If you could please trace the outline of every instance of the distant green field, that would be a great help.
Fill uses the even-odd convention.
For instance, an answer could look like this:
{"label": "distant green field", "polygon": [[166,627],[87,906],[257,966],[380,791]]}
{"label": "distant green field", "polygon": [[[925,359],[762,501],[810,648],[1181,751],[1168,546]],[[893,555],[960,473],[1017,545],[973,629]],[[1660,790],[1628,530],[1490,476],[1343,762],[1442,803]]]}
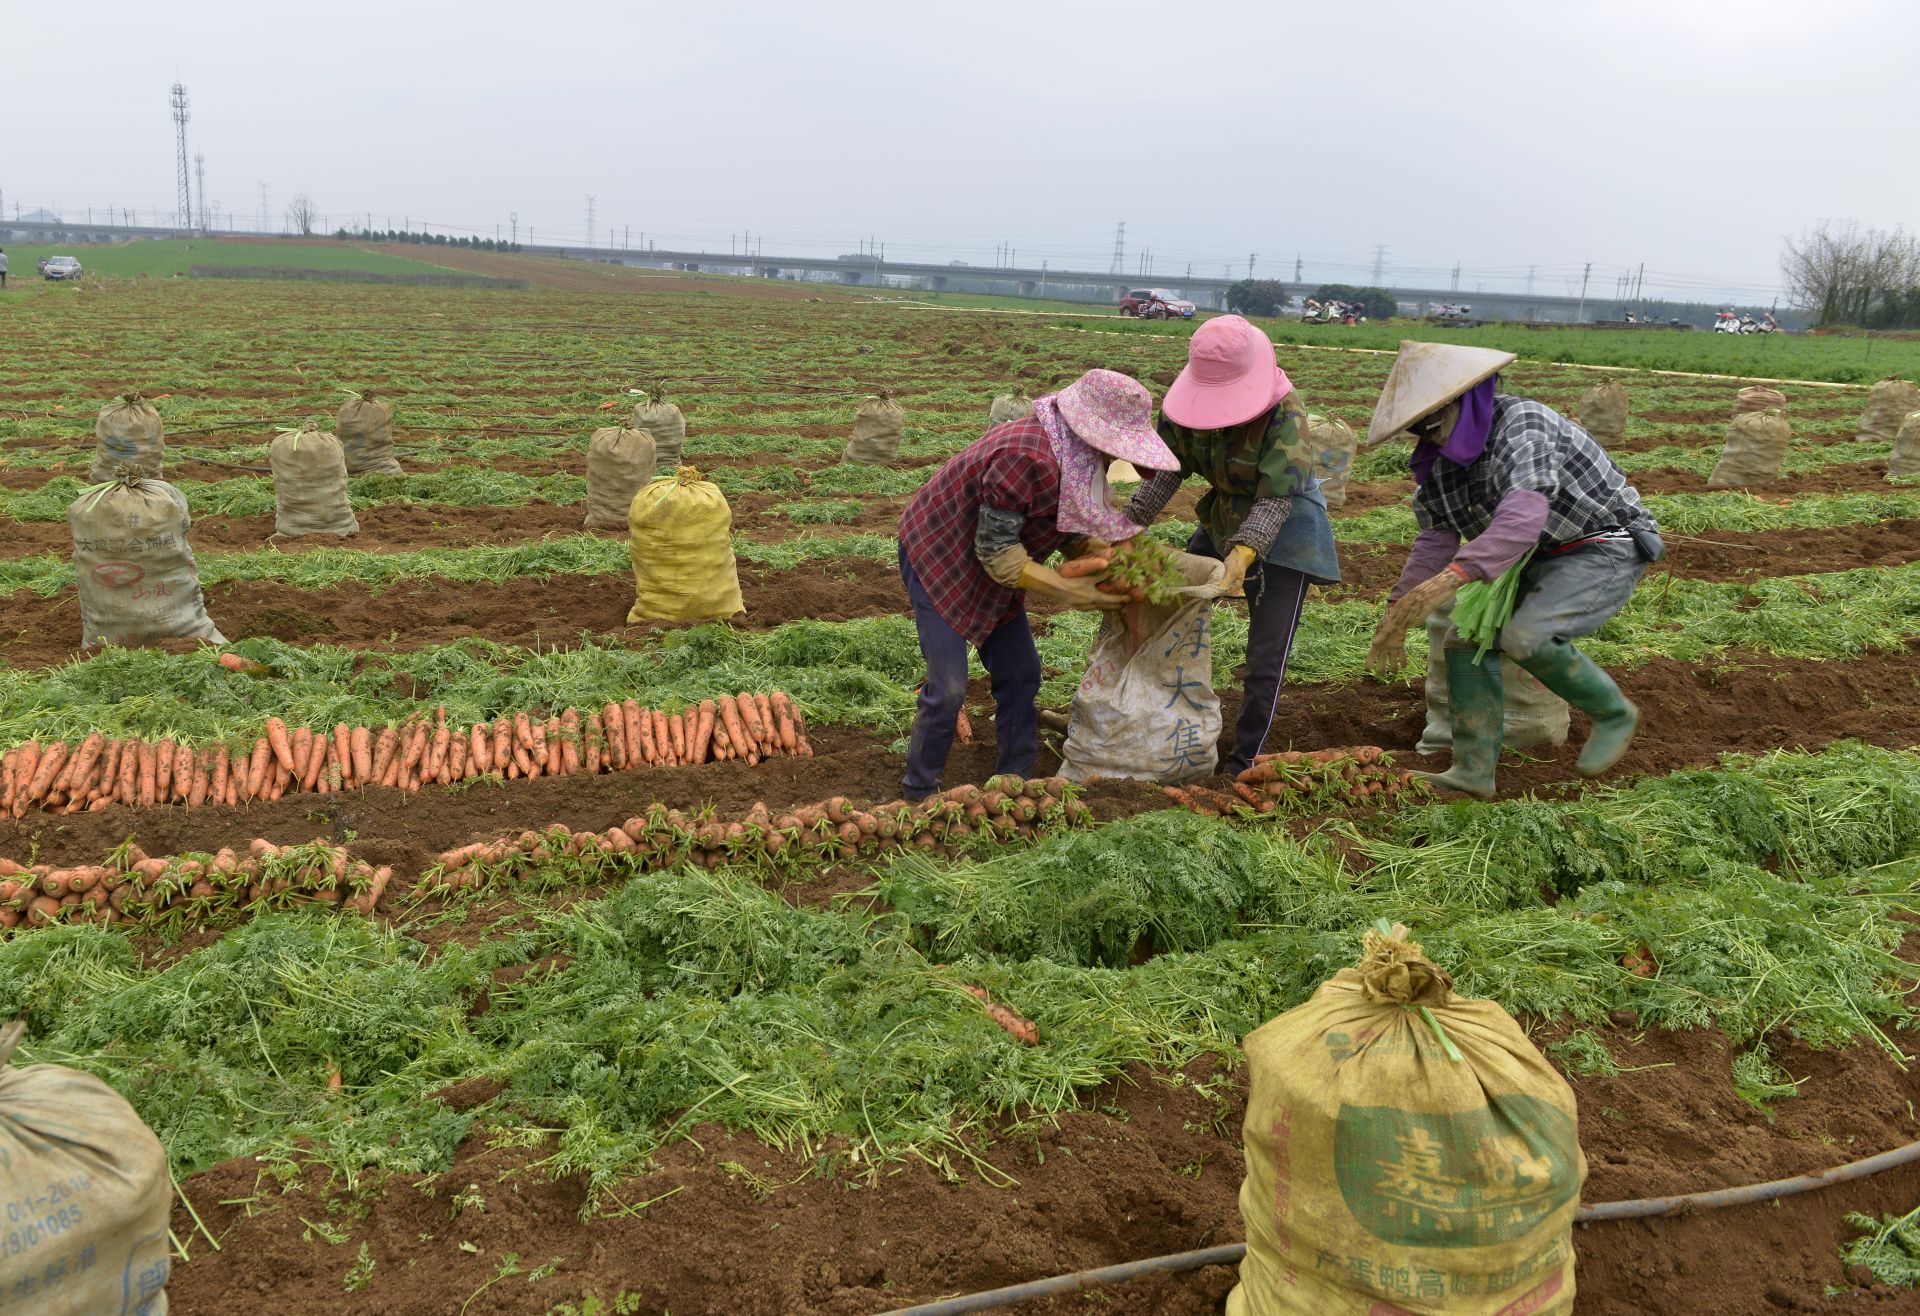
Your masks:
{"label": "distant green field", "polygon": [[10,278],[22,281],[35,280],[38,259],[55,255],[70,255],[79,259],[87,275],[113,277],[185,275],[193,265],[250,266],[404,274],[442,272],[442,267],[411,258],[361,250],[329,239],[277,242],[227,241],[216,239],[146,239],[117,244],[21,245],[8,247]]}

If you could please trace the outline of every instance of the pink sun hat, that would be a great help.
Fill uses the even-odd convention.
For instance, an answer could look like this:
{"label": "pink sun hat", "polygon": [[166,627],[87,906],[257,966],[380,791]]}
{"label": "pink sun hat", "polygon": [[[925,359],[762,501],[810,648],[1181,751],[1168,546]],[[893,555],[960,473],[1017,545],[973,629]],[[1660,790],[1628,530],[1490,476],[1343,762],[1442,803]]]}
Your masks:
{"label": "pink sun hat", "polygon": [[1107,369],[1093,369],[1053,397],[1056,407],[1075,435],[1102,454],[1157,471],[1178,469],[1179,461],[1155,431],[1152,422],[1152,398],[1145,386],[1127,375]]}
{"label": "pink sun hat", "polygon": [[1188,363],[1168,390],[1161,405],[1164,416],[1192,430],[1220,430],[1248,422],[1275,406],[1293,389],[1289,379],[1278,366],[1276,351],[1266,334],[1241,316],[1227,315],[1207,320],[1191,337]]}

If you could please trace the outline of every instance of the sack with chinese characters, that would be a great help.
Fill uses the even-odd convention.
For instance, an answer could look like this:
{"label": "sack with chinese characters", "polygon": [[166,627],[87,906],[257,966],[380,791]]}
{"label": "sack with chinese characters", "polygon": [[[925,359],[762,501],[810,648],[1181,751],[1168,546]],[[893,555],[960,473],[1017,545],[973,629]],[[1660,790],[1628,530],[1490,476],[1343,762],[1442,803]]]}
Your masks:
{"label": "sack with chinese characters", "polygon": [[1732,488],[1771,483],[1778,479],[1782,462],[1791,442],[1791,428],[1782,410],[1773,409],[1761,412],[1746,412],[1737,416],[1729,426],[1722,454],[1708,478],[1708,489]]}
{"label": "sack with chinese characters", "polygon": [[1198,593],[1169,605],[1134,604],[1124,611],[1107,613],[1089,656],[1086,673],[1072,702],[1060,774],[1076,782],[1097,776],[1174,783],[1210,776],[1215,770],[1222,721],[1220,703],[1212,685],[1211,619],[1216,593],[1205,592],[1224,570],[1221,561],[1187,554],[1175,554],[1179,568]]}
{"label": "sack with chinese characters", "polygon": [[67,510],[85,648],[104,643],[133,648],[166,639],[196,639],[221,645],[226,640],[208,616],[194,558],[188,540],[190,518],[186,498],[170,482],[126,476],[85,489]]}
{"label": "sack with chinese characters", "polygon": [[311,419],[298,429],[281,428],[269,445],[269,462],[276,502],[276,536],[293,537],[316,534],[357,535],[360,529],[347,490],[348,470],[342,446],[336,436],[319,430]]}
{"label": "sack with chinese characters", "polygon": [[15,1069],[10,1059],[26,1026],[18,1021],[0,1031],[0,1193],[5,1199],[5,1247],[0,1252],[0,1294],[7,1295],[7,1310],[31,1311],[41,1316],[94,1316],[98,1313],[164,1316],[170,1263],[168,1224],[172,1193],[165,1150],[127,1101],[100,1079],[78,1070],[48,1063]]}
{"label": "sack with chinese characters", "polygon": [[856,414],[851,436],[843,454],[842,462],[887,465],[895,463],[903,436],[904,409],[890,394],[884,392],[861,402]]}
{"label": "sack with chinese characters", "polygon": [[1428,960],[1404,927],[1381,924],[1365,933],[1360,964],[1333,976],[1305,1003],[1260,1027],[1244,1040],[1251,1086],[1243,1132],[1247,1169],[1239,1199],[1248,1247],[1226,1316],[1500,1316],[1559,1316],[1574,1308],[1574,1262],[1571,1231],[1586,1170],[1572,1091],[1506,1012],[1493,1002],[1456,997],[1448,974]]}

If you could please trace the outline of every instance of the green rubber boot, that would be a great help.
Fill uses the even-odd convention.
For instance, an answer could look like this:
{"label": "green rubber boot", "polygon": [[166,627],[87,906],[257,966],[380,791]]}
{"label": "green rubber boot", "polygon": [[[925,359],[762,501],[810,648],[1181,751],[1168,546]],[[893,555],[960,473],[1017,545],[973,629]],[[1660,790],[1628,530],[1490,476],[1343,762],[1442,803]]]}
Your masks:
{"label": "green rubber boot", "polygon": [[1452,765],[1443,773],[1414,773],[1436,787],[1460,791],[1486,800],[1494,797],[1496,772],[1504,733],[1504,695],[1499,655],[1491,652],[1484,663],[1476,662],[1473,648],[1447,647],[1444,653],[1448,684],[1448,700],[1452,730]]}
{"label": "green rubber boot", "polygon": [[1599,775],[1619,762],[1629,747],[1639,720],[1639,711],[1606,672],[1567,641],[1558,638],[1533,655],[1519,661],[1521,666],[1537,678],[1548,690],[1589,715],[1593,729],[1576,762],[1577,771],[1586,776]]}

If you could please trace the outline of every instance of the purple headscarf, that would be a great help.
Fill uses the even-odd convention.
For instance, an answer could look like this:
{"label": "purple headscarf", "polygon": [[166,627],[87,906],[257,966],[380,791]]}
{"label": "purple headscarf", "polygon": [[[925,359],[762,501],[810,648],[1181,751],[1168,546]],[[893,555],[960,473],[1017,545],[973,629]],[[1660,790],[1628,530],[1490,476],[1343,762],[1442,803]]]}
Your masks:
{"label": "purple headscarf", "polygon": [[1115,543],[1131,539],[1142,530],[1110,504],[1106,470],[1110,459],[1080,438],[1060,413],[1054,393],[1035,400],[1034,413],[1046,434],[1061,475],[1056,525],[1067,535],[1090,535]]}
{"label": "purple headscarf", "polygon": [[1498,376],[1492,376],[1470,389],[1458,399],[1459,413],[1446,441],[1439,445],[1417,440],[1409,462],[1416,484],[1425,484],[1430,477],[1435,462],[1443,457],[1459,466],[1468,466],[1480,457],[1489,439]]}

